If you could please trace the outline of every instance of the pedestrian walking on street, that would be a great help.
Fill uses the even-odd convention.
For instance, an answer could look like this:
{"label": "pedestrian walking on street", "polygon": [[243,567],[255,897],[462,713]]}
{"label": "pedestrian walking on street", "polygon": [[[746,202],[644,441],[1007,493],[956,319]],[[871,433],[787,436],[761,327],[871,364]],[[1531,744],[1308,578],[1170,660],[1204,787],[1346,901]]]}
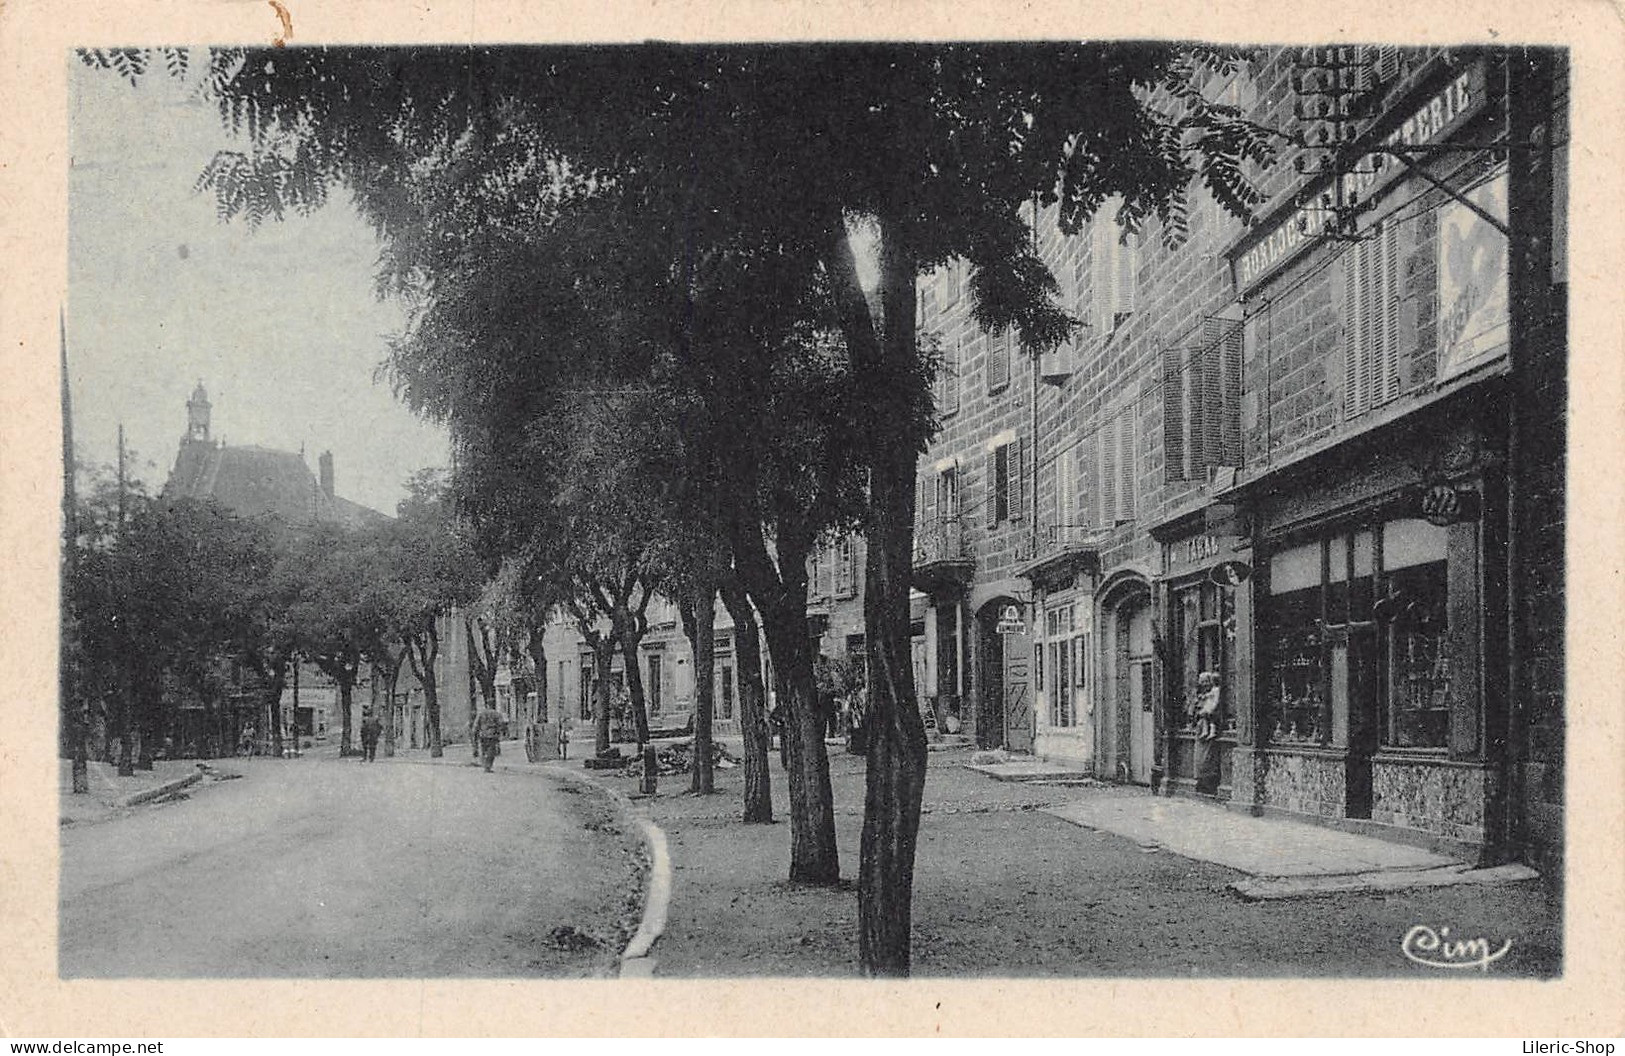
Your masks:
{"label": "pedestrian walking on street", "polygon": [[503,715],[493,707],[485,706],[477,713],[474,723],[474,735],[478,740],[482,765],[485,772],[491,772],[495,758],[500,754],[500,739],[506,733],[507,721]]}
{"label": "pedestrian walking on street", "polygon": [[360,729],[360,734],[363,753],[363,762],[375,762],[378,742],[382,731],[382,724],[370,709],[365,712]]}

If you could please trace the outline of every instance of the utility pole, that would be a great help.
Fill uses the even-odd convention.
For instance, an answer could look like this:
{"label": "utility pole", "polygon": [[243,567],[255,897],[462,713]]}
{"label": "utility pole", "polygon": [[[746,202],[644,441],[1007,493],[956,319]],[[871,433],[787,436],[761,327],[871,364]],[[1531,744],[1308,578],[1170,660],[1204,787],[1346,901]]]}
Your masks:
{"label": "utility pole", "polygon": [[134,642],[131,630],[129,599],[129,578],[126,563],[126,455],[124,429],[121,422],[118,429],[116,548],[120,559],[114,564],[119,578],[118,607],[117,615],[121,622],[120,693],[119,709],[120,744],[117,773],[122,777],[134,775],[132,734]]}
{"label": "utility pole", "polygon": [[69,649],[78,639],[72,594],[78,579],[78,525],[70,389],[65,331],[65,315],[59,307],[59,338],[63,443],[63,556],[59,589],[61,649],[59,677],[59,708],[69,741],[73,794],[89,793],[88,764],[88,716],[81,700],[76,676],[78,657],[69,655]]}

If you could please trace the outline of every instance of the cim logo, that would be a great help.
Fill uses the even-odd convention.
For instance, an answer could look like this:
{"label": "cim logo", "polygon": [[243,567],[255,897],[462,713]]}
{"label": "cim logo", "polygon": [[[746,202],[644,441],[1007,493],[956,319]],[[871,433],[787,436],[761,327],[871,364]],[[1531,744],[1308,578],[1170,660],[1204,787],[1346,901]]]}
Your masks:
{"label": "cim logo", "polygon": [[1426,925],[1415,925],[1407,931],[1401,943],[1401,950],[1404,956],[1415,963],[1430,967],[1448,969],[1464,969],[1477,968],[1487,973],[1491,964],[1505,956],[1513,945],[1508,939],[1497,949],[1492,950],[1491,941],[1482,937],[1460,940],[1451,940],[1449,926],[1436,929]]}

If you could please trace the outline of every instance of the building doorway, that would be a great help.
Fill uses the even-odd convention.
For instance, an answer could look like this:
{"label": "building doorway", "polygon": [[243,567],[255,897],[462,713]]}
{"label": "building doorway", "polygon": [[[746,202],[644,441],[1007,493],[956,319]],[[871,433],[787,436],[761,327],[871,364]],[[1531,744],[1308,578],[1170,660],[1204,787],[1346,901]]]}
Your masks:
{"label": "building doorway", "polygon": [[1009,605],[1025,613],[1025,607],[1008,597],[1000,597],[989,602],[979,610],[977,622],[982,662],[979,673],[980,688],[988,713],[1002,716],[1003,745],[1008,751],[1031,753],[1034,745],[1036,719],[1032,678],[1032,635],[1030,626],[1025,626],[1022,633],[1009,633],[999,629],[1000,616]]}
{"label": "building doorway", "polygon": [[1103,595],[1100,671],[1099,687],[1101,692],[1098,738],[1099,772],[1122,782],[1151,785],[1156,767],[1155,673],[1149,588],[1138,578],[1125,581]]}

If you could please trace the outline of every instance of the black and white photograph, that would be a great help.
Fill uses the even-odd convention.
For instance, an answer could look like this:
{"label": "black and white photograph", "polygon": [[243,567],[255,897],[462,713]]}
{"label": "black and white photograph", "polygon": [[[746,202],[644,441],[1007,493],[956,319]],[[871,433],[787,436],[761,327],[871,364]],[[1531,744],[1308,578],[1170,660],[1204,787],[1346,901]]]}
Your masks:
{"label": "black and white photograph", "polygon": [[[652,35],[629,23],[612,40],[306,39],[296,3],[270,0],[214,42],[75,40],[52,54],[66,108],[58,175],[65,253],[59,299],[28,305],[52,326],[30,412],[42,465],[25,514],[59,557],[29,618],[47,662],[32,754],[51,754],[40,985],[359,982],[598,981],[611,989],[690,981],[689,997],[752,982],[988,984],[952,1032],[1047,1033],[1042,1004],[1001,1019],[998,996],[1060,983],[1380,983],[1415,1034],[1428,1014],[1487,982],[1583,986],[1573,928],[1611,910],[1575,868],[1620,845],[1576,838],[1576,813],[1616,826],[1617,792],[1576,797],[1577,750],[1618,776],[1619,714],[1577,728],[1571,584],[1618,579],[1615,550],[1575,553],[1573,395],[1619,347],[1571,338],[1570,275],[1598,267],[1579,253],[1575,82],[1591,73],[1570,42],[1460,26],[1461,40],[1326,28],[1310,40],[1182,31],[933,34]],[[757,1021],[761,1033],[870,1033],[831,1006],[828,1021]],[[311,1032],[275,1000],[226,1034]],[[574,1030],[737,1033],[719,1018]],[[451,1030],[505,1036],[504,996]],[[1183,1010],[1195,1034],[1240,1031],[1243,1020]],[[1568,1032],[1618,1034],[1620,1015],[1591,1009]],[[1310,1033],[1313,1007],[1279,1010]]]}

